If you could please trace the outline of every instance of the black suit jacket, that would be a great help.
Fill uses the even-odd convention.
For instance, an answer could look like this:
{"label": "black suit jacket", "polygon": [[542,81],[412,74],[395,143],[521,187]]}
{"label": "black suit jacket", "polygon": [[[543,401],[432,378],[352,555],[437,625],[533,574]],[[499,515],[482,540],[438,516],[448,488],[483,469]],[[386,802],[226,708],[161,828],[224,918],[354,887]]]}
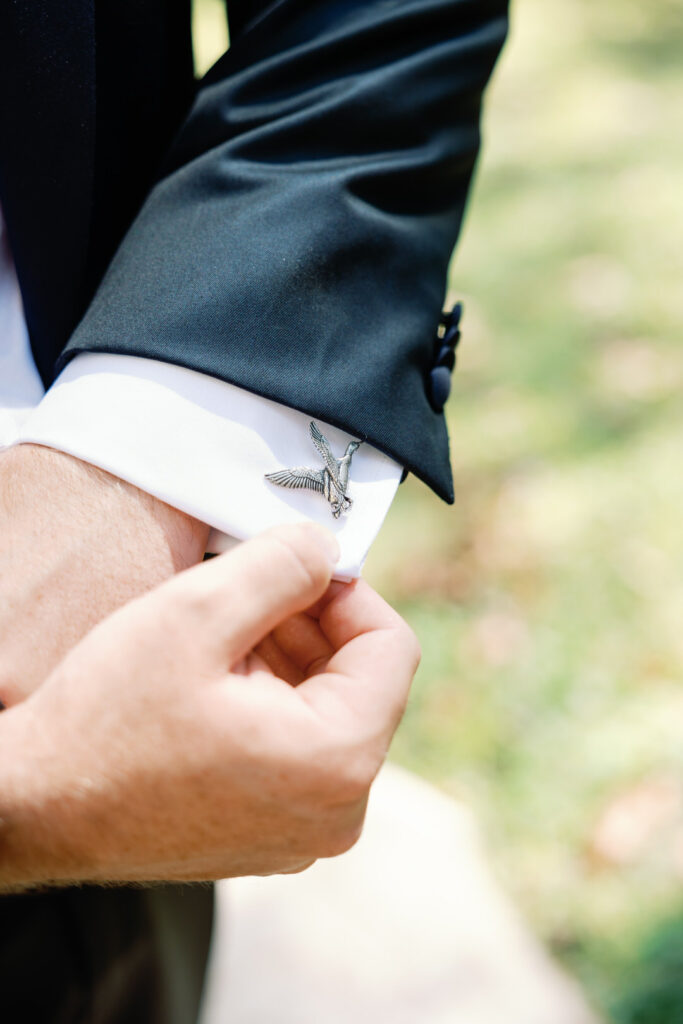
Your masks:
{"label": "black suit jacket", "polygon": [[45,383],[78,351],[138,354],[203,371],[340,426],[391,455],[449,501],[453,499],[444,414],[429,392],[448,264],[457,237],[478,148],[481,96],[506,33],[506,0],[229,0],[231,48],[198,84],[193,79],[188,0],[0,0],[0,197],[17,268],[35,360]]}

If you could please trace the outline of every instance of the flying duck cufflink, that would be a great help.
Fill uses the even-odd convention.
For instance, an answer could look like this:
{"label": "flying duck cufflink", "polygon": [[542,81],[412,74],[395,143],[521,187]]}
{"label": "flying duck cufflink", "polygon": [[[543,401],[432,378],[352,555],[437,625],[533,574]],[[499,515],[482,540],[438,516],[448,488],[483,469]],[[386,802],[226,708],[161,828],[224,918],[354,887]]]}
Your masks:
{"label": "flying duck cufflink", "polygon": [[349,512],[353,503],[347,492],[351,462],[353,455],[362,442],[350,441],[342,458],[336,458],[328,441],[312,420],[309,429],[312,442],[325,463],[324,468],[295,467],[265,474],[266,479],[279,486],[295,489],[308,489],[321,493],[330,504],[332,513],[335,519]]}

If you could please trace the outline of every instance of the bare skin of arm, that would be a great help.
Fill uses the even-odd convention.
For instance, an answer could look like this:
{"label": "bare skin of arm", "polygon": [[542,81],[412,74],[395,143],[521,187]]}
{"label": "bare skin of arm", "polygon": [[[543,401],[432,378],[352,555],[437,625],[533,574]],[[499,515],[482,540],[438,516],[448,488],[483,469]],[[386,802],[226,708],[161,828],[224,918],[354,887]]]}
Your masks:
{"label": "bare skin of arm", "polygon": [[132,485],[67,454],[28,443],[0,453],[0,700],[8,707],[34,691],[72,646],[110,612],[203,557],[209,528]]}
{"label": "bare skin of arm", "polygon": [[401,618],[361,580],[352,585],[330,584],[335,557],[333,537],[316,526],[275,529],[219,558],[182,573],[112,614],[76,645],[31,697],[0,715],[0,885],[6,889],[73,882],[192,880],[299,870],[317,859],[347,850],[360,835],[370,787],[401,717],[419,656],[416,639]]}

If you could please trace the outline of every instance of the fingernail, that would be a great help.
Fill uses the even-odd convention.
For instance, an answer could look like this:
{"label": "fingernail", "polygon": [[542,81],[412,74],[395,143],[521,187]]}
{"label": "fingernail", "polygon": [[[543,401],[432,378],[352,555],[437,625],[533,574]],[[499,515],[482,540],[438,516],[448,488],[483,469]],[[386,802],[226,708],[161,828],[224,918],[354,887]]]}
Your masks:
{"label": "fingernail", "polygon": [[335,536],[327,529],[317,524],[311,524],[311,530],[317,543],[322,547],[333,566],[337,564],[340,558],[340,549],[339,544]]}

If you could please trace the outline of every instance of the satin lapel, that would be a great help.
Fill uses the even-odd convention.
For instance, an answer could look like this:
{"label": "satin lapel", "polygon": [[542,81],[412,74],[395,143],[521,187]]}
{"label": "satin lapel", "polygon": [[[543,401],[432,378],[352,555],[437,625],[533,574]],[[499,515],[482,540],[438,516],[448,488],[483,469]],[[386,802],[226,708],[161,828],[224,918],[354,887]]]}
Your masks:
{"label": "satin lapel", "polygon": [[94,0],[0,0],[0,197],[22,291],[34,355],[44,381],[48,383],[56,357],[67,340],[82,310],[84,272],[86,263],[93,191],[95,113],[95,61]]}

